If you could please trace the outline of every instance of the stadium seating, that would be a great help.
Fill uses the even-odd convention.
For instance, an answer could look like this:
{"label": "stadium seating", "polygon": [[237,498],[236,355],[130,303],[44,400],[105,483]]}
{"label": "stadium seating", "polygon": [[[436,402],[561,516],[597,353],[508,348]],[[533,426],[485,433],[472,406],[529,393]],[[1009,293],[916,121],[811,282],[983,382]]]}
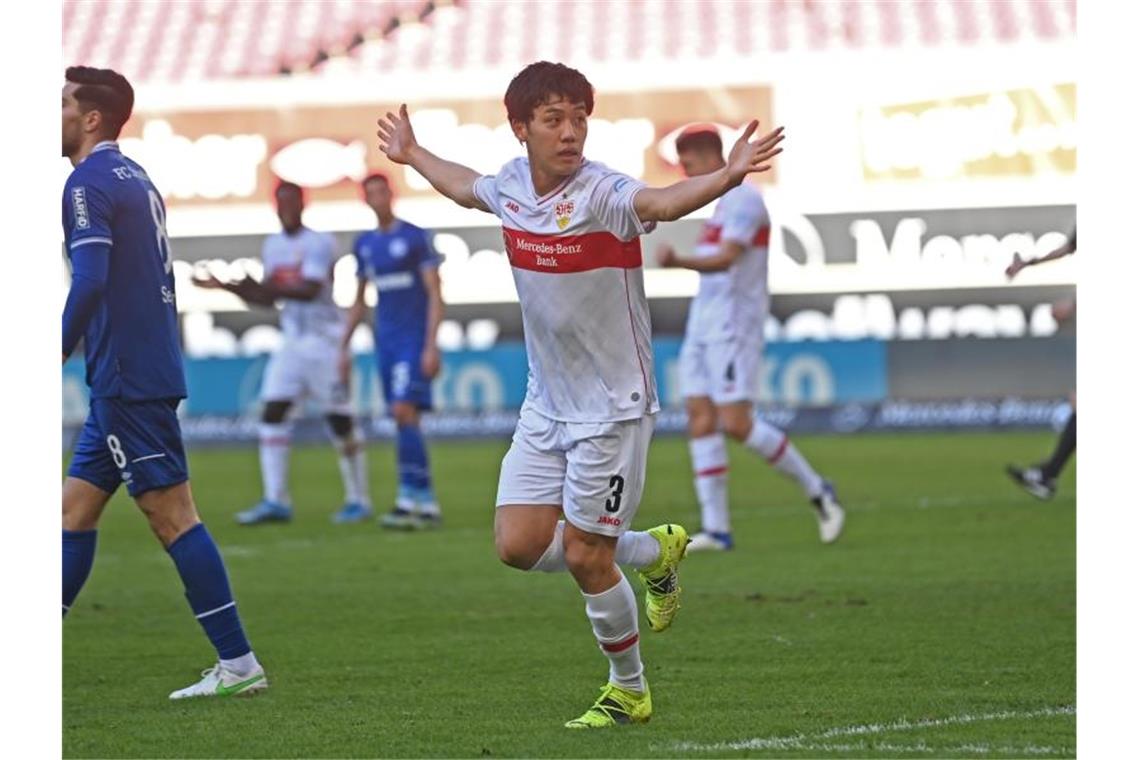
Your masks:
{"label": "stadium seating", "polygon": [[177,3],[125,0],[66,0],[64,7],[64,60],[118,69],[139,84],[282,75],[301,70],[331,76],[359,73],[418,72],[511,68],[542,58],[571,62],[644,63],[667,59],[729,59],[761,53],[936,46],[964,46],[1072,39],[1076,29],[1075,0],[769,0],[763,3],[716,0],[596,0],[588,3],[527,0],[265,0],[181,0]]}

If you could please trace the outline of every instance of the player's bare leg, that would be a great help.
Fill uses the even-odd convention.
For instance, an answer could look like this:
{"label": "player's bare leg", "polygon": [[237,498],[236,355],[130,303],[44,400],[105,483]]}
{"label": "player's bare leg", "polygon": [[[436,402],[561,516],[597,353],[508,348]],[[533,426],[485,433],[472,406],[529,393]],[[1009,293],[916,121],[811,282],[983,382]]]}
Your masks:
{"label": "player's bare leg", "polygon": [[84,480],[68,476],[64,482],[62,492],[62,522],[63,592],[62,611],[65,616],[87,580],[93,564],[96,546],[97,525],[111,494]]}
{"label": "player's bare leg", "polygon": [[289,398],[265,401],[259,431],[259,455],[263,486],[263,499],[251,508],[238,513],[235,517],[239,524],[252,525],[267,522],[286,522],[292,519],[292,509],[288,489],[288,473],[291,439],[291,423],[286,419],[293,402]]}
{"label": "player's bare leg", "polygon": [[563,543],[555,541],[556,532],[561,533],[561,505],[501,505],[495,509],[494,531],[495,543],[499,558],[503,563],[521,570],[559,571],[567,569]]}
{"label": "player's bare leg", "polygon": [[727,435],[739,441],[752,451],[764,457],[775,469],[799,484],[815,510],[819,525],[820,539],[825,543],[832,543],[840,536],[845,520],[845,512],[836,497],[833,485],[818,474],[790,441],[786,433],[754,415],[751,403],[747,401],[720,405],[717,410],[721,427]]}

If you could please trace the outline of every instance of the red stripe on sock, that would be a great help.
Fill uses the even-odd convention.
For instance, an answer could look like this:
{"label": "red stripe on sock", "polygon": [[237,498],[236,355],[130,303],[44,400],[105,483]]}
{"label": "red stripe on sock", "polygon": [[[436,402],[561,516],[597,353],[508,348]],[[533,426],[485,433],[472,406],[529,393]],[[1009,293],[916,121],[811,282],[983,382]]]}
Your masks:
{"label": "red stripe on sock", "polygon": [[771,464],[776,463],[784,454],[788,444],[788,436],[785,434],[779,445],[773,455],[766,460]]}
{"label": "red stripe on sock", "polygon": [[697,477],[702,477],[719,475],[727,473],[729,469],[727,465],[715,467],[697,471],[696,474]]}
{"label": "red stripe on sock", "polygon": [[608,643],[599,642],[601,647],[604,651],[617,653],[618,652],[622,652],[636,644],[639,640],[639,634],[636,633],[626,640],[615,643]]}

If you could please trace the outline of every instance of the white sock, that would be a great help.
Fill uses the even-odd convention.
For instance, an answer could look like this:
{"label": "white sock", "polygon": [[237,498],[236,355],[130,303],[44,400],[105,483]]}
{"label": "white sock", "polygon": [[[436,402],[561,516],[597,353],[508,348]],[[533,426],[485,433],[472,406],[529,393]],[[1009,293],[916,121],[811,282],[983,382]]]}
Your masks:
{"label": "white sock", "polygon": [[[341,438],[333,435],[332,440],[338,455],[338,463],[344,487],[346,503],[357,503],[370,508],[371,504],[368,485],[366,452],[364,444],[354,430],[347,437]],[[355,446],[355,452],[351,454],[346,454],[346,450]]]}
{"label": "white sock", "polygon": [[784,474],[798,481],[809,499],[814,499],[823,492],[823,480],[790,442],[784,432],[757,417],[753,421],[753,427],[745,443],[748,448],[766,458],[771,465]]}
{"label": "white sock", "polygon": [[582,594],[586,602],[586,610],[599,645],[610,663],[609,681],[623,688],[640,692],[644,692],[643,667],[640,657],[636,599],[632,588],[625,576],[621,575],[620,580],[615,586],[599,594]]}
{"label": "white sock", "polygon": [[286,505],[290,503],[287,483],[291,436],[291,422],[263,423],[259,427],[259,448],[264,498],[265,500]]}
{"label": "white sock", "polygon": [[694,474],[694,485],[701,508],[703,530],[707,532],[730,533],[730,527],[727,496],[728,470],[728,460],[724,437],[719,432],[714,434],[689,440],[689,445]]}
{"label": "white sock", "polygon": [[[637,531],[627,531],[618,538],[615,551],[615,563],[641,570],[657,561],[660,555],[660,543],[647,532]],[[559,521],[556,526],[553,538],[543,554],[529,570],[540,572],[561,572],[567,569],[565,558],[564,539],[565,521]]]}
{"label": "white sock", "polygon": [[567,569],[563,540],[565,521],[559,521],[556,525],[553,538],[544,553],[530,569],[530,571],[547,572],[559,572]]}
{"label": "white sock", "polygon": [[251,649],[251,651],[237,658],[220,660],[221,665],[226,669],[234,673],[240,677],[246,676],[253,672],[260,667],[259,663]]}
{"label": "white sock", "polygon": [[651,535],[647,532],[641,531],[627,531],[618,538],[615,551],[615,562],[620,565],[640,570],[654,563],[659,559],[661,552],[661,544]]}

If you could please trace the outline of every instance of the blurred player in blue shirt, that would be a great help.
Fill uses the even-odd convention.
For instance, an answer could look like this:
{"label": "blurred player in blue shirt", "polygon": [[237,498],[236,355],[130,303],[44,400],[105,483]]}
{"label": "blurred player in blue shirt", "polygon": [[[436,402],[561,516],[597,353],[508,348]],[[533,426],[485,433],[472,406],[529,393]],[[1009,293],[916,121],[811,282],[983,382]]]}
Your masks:
{"label": "blurred player in blue shirt", "polygon": [[399,482],[395,508],[381,519],[382,526],[401,530],[439,526],[441,513],[433,491],[427,452],[420,426],[420,411],[432,408],[431,381],[440,370],[440,356],[435,336],[444,312],[438,268],[441,262],[427,231],[395,217],[392,210],[392,190],[387,176],[373,173],[361,183],[365,200],[377,215],[378,229],[362,233],[353,244],[357,263],[358,289],[341,345],[341,374],[347,378],[351,361],[350,342],[352,334],[366,314],[365,293],[370,282],[376,287],[375,341],[379,373],[387,406],[397,425],[396,447]]}
{"label": "blurred player in blue shirt", "polygon": [[176,409],[186,392],[180,347],[170,244],[166,236],[164,203],[143,168],[121,153],[115,141],[133,109],[134,91],[126,78],[108,69],[69,67],[62,95],[62,153],[74,165],[63,194],[63,229],[73,276],[63,316],[62,354],[64,362],[83,338],[91,410],[77,441],[62,493],[63,612],[65,616],[89,575],[94,560],[97,525],[107,502],[123,482],[175,563],[192,610],[216,650],[219,662],[198,682],[169,695],[171,699],[201,696],[226,696],[266,689],[267,679],[245,636],[218,548],[199,518],[192,495]]}

